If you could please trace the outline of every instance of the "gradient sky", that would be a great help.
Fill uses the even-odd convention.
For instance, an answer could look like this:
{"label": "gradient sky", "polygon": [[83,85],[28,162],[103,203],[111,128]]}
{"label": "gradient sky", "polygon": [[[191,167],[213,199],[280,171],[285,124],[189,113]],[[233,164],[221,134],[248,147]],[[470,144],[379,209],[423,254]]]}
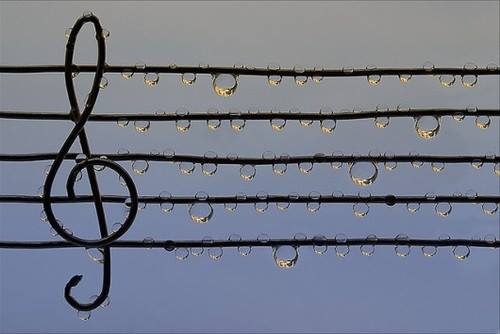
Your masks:
{"label": "gradient sky", "polygon": [[[81,249],[47,250],[0,250],[0,331],[5,332],[277,332],[443,332],[497,333],[499,326],[499,253],[490,249],[473,249],[468,261],[459,261],[444,247],[432,258],[424,257],[416,247],[407,258],[396,257],[392,247],[378,247],[373,257],[362,256],[357,247],[345,258],[336,257],[333,248],[321,257],[308,248],[301,249],[296,268],[282,271],[273,262],[270,249],[254,249],[249,257],[240,257],[235,249],[226,249],[220,262],[205,256],[179,261],[163,250],[112,250],[111,306],[93,312],[90,321],[81,321],[63,298],[63,287],[71,276],[80,273],[85,277],[73,293],[83,302],[100,290],[101,270]],[[63,64],[65,46],[64,31],[85,11],[93,11],[112,35],[106,40],[108,64],[247,64],[338,68],[346,66],[420,66],[428,60],[439,66],[462,66],[469,61],[481,66],[499,62],[499,2],[258,2],[34,2],[0,2],[0,64]],[[305,129],[292,121],[278,134],[264,121],[248,122],[242,133],[235,133],[226,122],[217,132],[210,132],[203,122],[194,122],[187,133],[177,133],[172,123],[154,123],[146,134],[137,133],[132,126],[121,128],[112,123],[87,123],[86,129],[94,153],[113,153],[122,148],[137,152],[172,149],[179,153],[200,154],[209,151],[259,157],[264,150],[293,155],[338,151],[367,154],[372,151],[406,154],[411,151],[432,154],[499,153],[499,121],[494,118],[488,130],[477,129],[471,117],[460,123],[444,116],[438,137],[428,141],[417,137],[411,119],[394,119],[386,129],[375,129],[372,120],[339,122],[333,135],[322,134],[317,124]],[[262,77],[241,77],[236,95],[226,99],[213,94],[209,76],[200,76],[191,88],[182,85],[178,76],[162,75],[157,88],[146,87],[138,74],[128,81],[109,73],[109,86],[101,91],[93,113],[174,111],[181,106],[197,112],[213,107],[223,110],[276,107],[284,111],[296,106],[304,111],[318,111],[320,107],[374,109],[377,105],[423,107],[477,107],[499,108],[499,77],[481,77],[475,89],[464,89],[460,84],[444,89],[434,77],[416,77],[403,86],[396,77],[384,77],[378,87],[369,86],[365,78],[328,79],[298,87],[288,78],[278,87],[270,87]],[[364,220],[354,216],[349,205],[323,205],[317,214],[309,214],[302,205],[293,205],[284,213],[271,206],[266,214],[257,214],[251,206],[240,206],[232,215],[215,205],[213,218],[205,225],[192,224],[185,206],[177,205],[171,214],[163,214],[156,205],[142,210],[124,239],[176,239],[227,238],[232,232],[251,239],[264,232],[273,237],[291,237],[298,232],[314,235],[362,237],[372,233],[387,238],[404,232],[411,237],[435,238],[444,233],[461,239],[494,234],[499,239],[499,216],[485,216],[477,204],[454,205],[450,218],[437,217],[432,206],[423,206],[417,214],[410,215],[402,204],[391,207],[373,205]],[[427,164],[418,170],[404,163],[390,173],[381,167],[376,184],[362,190],[350,181],[346,167],[336,172],[327,165],[315,165],[312,173],[304,176],[292,165],[284,177],[274,176],[270,167],[259,167],[252,183],[241,180],[237,166],[220,166],[216,176],[204,177],[198,164],[194,175],[181,175],[174,164],[152,163],[145,176],[132,175],[130,164],[124,164],[134,178],[140,194],[156,195],[163,189],[177,195],[191,195],[201,190],[213,195],[265,192],[273,193],[341,191],[349,195],[365,189],[374,194],[422,195],[428,192],[447,194],[472,189],[481,194],[498,194],[500,185],[489,164],[478,170],[466,165],[448,166],[438,175]],[[62,74],[0,75],[0,108],[23,111],[69,111]],[[56,152],[72,128],[71,122],[0,120],[0,149],[1,153]],[[5,240],[56,240],[39,218],[41,205],[0,204],[0,239]],[[49,161],[29,163],[0,163],[0,194],[35,194],[45,178],[43,172]],[[97,223],[92,205],[57,205],[55,214],[80,237],[97,237]],[[79,35],[75,63],[95,63],[96,45],[89,26]],[[123,193],[115,174],[105,171],[98,175],[103,194]],[[75,79],[80,98],[85,96],[93,76],[81,74]],[[54,193],[63,194],[67,171],[73,162],[66,162],[56,181]],[[110,226],[121,219],[121,207],[107,207]],[[86,176],[77,186],[78,193],[89,192]]]}

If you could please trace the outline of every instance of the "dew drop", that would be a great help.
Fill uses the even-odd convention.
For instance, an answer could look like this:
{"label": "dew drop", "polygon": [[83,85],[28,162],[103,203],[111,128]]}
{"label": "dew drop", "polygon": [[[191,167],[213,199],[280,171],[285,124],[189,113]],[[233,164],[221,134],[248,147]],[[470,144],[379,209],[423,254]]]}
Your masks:
{"label": "dew drop", "polygon": [[307,76],[303,75],[304,71],[305,73],[305,68],[297,65],[293,69],[295,73],[294,78],[294,82],[295,82],[297,86],[302,86],[306,84],[308,79]]}
{"label": "dew drop", "polygon": [[144,78],[144,83],[149,86],[152,87],[156,86],[158,84],[159,80],[159,74],[157,73],[145,73]]}
{"label": "dew drop", "polygon": [[254,166],[249,164],[245,164],[240,167],[240,176],[243,180],[248,181],[249,181],[253,180],[256,174],[256,170]]}
{"label": "dew drop", "polygon": [[148,161],[144,160],[134,160],[132,163],[132,169],[136,175],[143,175],[148,171],[149,167],[149,165]]}
{"label": "dew drop", "polygon": [[191,162],[185,161],[179,163],[179,170],[182,174],[187,175],[189,175],[193,173],[195,169],[195,164]]}
{"label": "dew drop", "polygon": [[230,74],[214,74],[212,80],[212,86],[215,93],[220,96],[224,97],[228,97],[234,94],[236,90],[238,85],[238,81],[237,76]]}
{"label": "dew drop", "polygon": [[481,115],[483,116],[476,116],[475,121],[475,126],[481,129],[486,129],[490,127],[491,121],[490,117],[485,115]]}
{"label": "dew drop", "polygon": [[150,123],[149,121],[145,121],[137,120],[138,121],[134,121],[134,127],[137,132],[141,133],[145,133],[149,131],[150,127]]}
{"label": "dew drop", "polygon": [[369,212],[369,205],[366,203],[355,203],[352,208],[353,212],[353,214],[357,217],[362,218],[366,216]]}
{"label": "dew drop", "polygon": [[[268,83],[272,86],[277,86],[281,83],[282,79],[282,77],[283,76],[274,74],[268,76]],[[280,70],[280,66],[277,64],[272,63],[267,66],[269,71],[278,71]]]}
{"label": "dew drop", "polygon": [[443,87],[452,87],[454,84],[456,80],[456,79],[454,75],[444,74],[439,76],[439,81]]}
{"label": "dew drop", "polygon": [[403,83],[408,83],[412,77],[410,74],[400,74],[399,77],[400,82]]}
{"label": "dew drop", "polygon": [[183,73],[181,76],[181,82],[185,85],[192,85],[195,83],[196,79],[197,78],[195,73]]}
{"label": "dew drop", "polygon": [[377,167],[374,162],[369,162],[359,161],[351,164],[349,170],[349,174],[353,183],[359,186],[367,186],[372,184],[376,179],[378,175],[378,171]]}
{"label": "dew drop", "polygon": [[288,269],[293,268],[296,264],[299,256],[298,251],[298,247],[289,245],[283,245],[281,246],[273,247],[273,258],[275,262],[278,267],[284,269]]}
{"label": "dew drop", "polygon": [[415,129],[418,135],[422,138],[426,139],[430,139],[436,136],[440,129],[440,121],[438,117],[434,116],[420,116],[415,119]]}

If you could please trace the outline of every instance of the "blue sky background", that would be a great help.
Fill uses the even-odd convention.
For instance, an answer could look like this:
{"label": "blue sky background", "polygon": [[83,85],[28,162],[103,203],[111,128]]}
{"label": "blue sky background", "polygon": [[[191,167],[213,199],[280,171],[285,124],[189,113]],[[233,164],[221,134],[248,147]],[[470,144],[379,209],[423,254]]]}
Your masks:
{"label": "blue sky background", "polygon": [[[179,261],[163,250],[112,250],[111,306],[93,312],[90,321],[81,321],[63,298],[63,288],[70,276],[80,273],[85,277],[73,293],[83,302],[100,290],[101,270],[81,249],[53,250],[0,250],[0,329],[4,332],[290,332],[497,332],[499,325],[499,253],[490,249],[473,249],[468,261],[457,261],[446,247],[432,258],[423,257],[416,247],[408,258],[396,257],[391,247],[378,247],[374,256],[365,258],[355,247],[346,258],[338,258],[332,248],[321,257],[308,248],[301,249],[296,268],[284,271],[273,264],[271,249],[254,249],[249,257],[240,257],[235,249],[226,249],[220,262],[205,256]],[[333,68],[348,66],[420,66],[428,60],[439,66],[462,66],[469,61],[481,66],[499,62],[499,2],[277,2],[273,3],[221,2],[72,2],[0,3],[0,64],[63,64],[65,45],[64,32],[85,10],[93,11],[112,35],[107,40],[108,64],[191,64],[231,65],[237,63],[265,66],[274,62],[284,67],[303,66]],[[499,153],[499,121],[494,118],[488,130],[477,129],[471,117],[459,123],[445,116],[438,137],[427,141],[416,136],[412,119],[393,119],[387,129],[375,129],[372,120],[338,122],[334,135],[322,134],[317,123],[306,129],[291,121],[280,134],[263,121],[248,122],[243,132],[235,133],[226,122],[214,133],[202,122],[194,122],[187,133],[176,133],[174,123],[154,123],[146,134],[137,133],[131,125],[123,129],[112,123],[89,123],[85,126],[94,153],[114,153],[121,148],[140,153],[170,148],[179,153],[202,155],[205,151],[258,157],[265,150],[293,155],[338,151],[362,153],[377,152],[445,154]],[[317,111],[326,104],[335,110],[356,108],[374,109],[377,105],[423,107],[499,107],[499,77],[481,77],[475,89],[464,89],[458,82],[451,88],[443,88],[435,77],[416,77],[403,86],[396,77],[383,77],[380,86],[370,87],[365,78],[331,79],[298,87],[288,78],[278,87],[270,87],[262,77],[241,77],[236,95],[225,99],[213,93],[209,76],[200,76],[192,87],[183,86],[178,76],[162,75],[156,88],[147,87],[139,74],[128,80],[108,73],[109,86],[101,92],[93,113],[169,111],[184,107],[191,111],[272,108]],[[355,218],[349,205],[323,205],[317,214],[310,214],[302,205],[292,205],[285,213],[271,206],[266,214],[257,214],[250,205],[240,206],[232,215],[215,205],[213,218],[205,225],[194,224],[188,217],[186,206],[176,206],[171,214],[163,214],[156,205],[142,210],[124,239],[176,239],[227,238],[232,232],[251,239],[264,232],[273,237],[291,237],[298,232],[314,235],[362,237],[372,233],[390,238],[402,232],[412,237],[435,238],[444,233],[461,239],[493,234],[499,239],[499,216],[484,216],[479,205],[455,205],[449,218],[438,217],[431,206],[422,206],[418,214],[410,215],[402,204],[391,207],[374,205],[365,219]],[[360,189],[350,181],[346,167],[334,172],[328,165],[315,165],[312,173],[303,175],[292,165],[284,177],[274,176],[270,167],[259,167],[252,183],[241,180],[237,166],[220,166],[215,177],[202,176],[200,165],[192,176],[181,175],[174,164],[152,163],[145,176],[132,175],[141,195],[158,195],[163,189],[177,195],[194,195],[198,190],[217,195],[265,191],[272,193],[340,191],[351,194],[367,189],[373,194],[421,195],[430,192],[449,194],[472,189],[481,194],[499,194],[499,181],[489,164],[478,170],[468,165],[447,166],[441,174],[434,173],[428,164],[418,170],[405,163],[388,173],[379,165],[379,177],[372,187]],[[62,73],[0,76],[0,108],[23,111],[69,111]],[[56,152],[72,127],[71,122],[0,120],[0,149],[1,153]],[[39,219],[41,205],[1,204],[0,209],[0,236],[2,240],[57,240]],[[45,162],[0,164],[0,193],[35,194],[44,180]],[[92,205],[57,205],[55,214],[80,237],[98,237],[97,223]],[[79,34],[75,63],[95,63],[96,45],[89,25]],[[115,174],[105,171],[98,176],[104,194],[124,193]],[[93,76],[80,74],[75,81],[80,97],[85,96]],[[67,172],[73,162],[66,162],[53,192],[63,194]],[[108,206],[109,226],[121,219],[121,205]],[[79,193],[89,192],[86,177],[76,186]]]}

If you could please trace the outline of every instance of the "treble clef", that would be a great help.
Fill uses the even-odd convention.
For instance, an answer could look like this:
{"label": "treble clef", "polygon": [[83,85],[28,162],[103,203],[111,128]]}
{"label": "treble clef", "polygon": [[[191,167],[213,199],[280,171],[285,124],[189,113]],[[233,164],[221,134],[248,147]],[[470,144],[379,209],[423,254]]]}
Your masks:
{"label": "treble clef", "polygon": [[[93,158],[90,149],[84,127],[92,111],[98,96],[100,85],[106,65],[105,60],[105,40],[102,27],[97,17],[91,13],[87,13],[77,19],[68,37],[66,48],[64,70],[65,83],[70,105],[70,115],[75,124],[58,153],[47,175],[43,190],[43,206],[48,221],[52,227],[62,238],[76,245],[88,248],[100,248],[103,255],[103,281],[101,291],[97,298],[89,303],[80,303],[71,295],[71,291],[82,279],[83,275],[74,275],[65,286],[65,298],[70,305],[80,311],[90,311],[98,307],[106,300],[110,289],[111,261],[109,244],[124,235],[134,221],[138,208],[138,195],[134,182],[125,169],[115,162],[107,159],[99,158]],[[76,198],[74,187],[78,175],[83,169],[87,171],[99,225],[101,239],[82,239],[66,231],[58,222],[52,210],[51,193],[55,177],[66,155],[78,137],[82,151],[87,158],[76,163],[69,173],[66,184],[67,193],[69,198]],[[92,23],[96,34],[98,53],[95,76],[82,113],[80,110],[75,91],[72,74],[74,49],[77,35],[85,23]],[[108,235],[105,213],[94,168],[94,166],[102,166],[107,167],[118,173],[125,183],[129,193],[128,210],[127,216],[119,229]]]}

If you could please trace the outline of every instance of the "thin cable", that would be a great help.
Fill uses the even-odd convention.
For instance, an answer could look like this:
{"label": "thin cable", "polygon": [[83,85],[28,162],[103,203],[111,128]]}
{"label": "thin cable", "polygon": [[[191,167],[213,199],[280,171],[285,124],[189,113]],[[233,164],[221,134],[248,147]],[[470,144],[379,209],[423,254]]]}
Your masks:
{"label": "thin cable", "polygon": [[[209,112],[203,113],[189,113],[181,115],[173,113],[124,113],[90,114],[88,121],[93,122],[143,121],[160,121],[169,122],[183,120],[199,121],[218,120],[273,120],[277,119],[290,120],[350,120],[367,119],[381,117],[385,117],[398,118],[403,117],[440,116],[454,116],[458,114],[462,116],[483,116],[500,117],[500,109],[495,109],[483,108],[479,109],[461,108],[436,108],[422,109],[418,109],[400,110],[396,109],[382,110],[372,110],[325,113],[299,112],[279,112],[261,111],[253,113],[239,112],[221,112],[213,113]],[[5,110],[0,112],[0,118],[7,119],[36,120],[71,120],[71,116],[63,112],[29,112]]]}

